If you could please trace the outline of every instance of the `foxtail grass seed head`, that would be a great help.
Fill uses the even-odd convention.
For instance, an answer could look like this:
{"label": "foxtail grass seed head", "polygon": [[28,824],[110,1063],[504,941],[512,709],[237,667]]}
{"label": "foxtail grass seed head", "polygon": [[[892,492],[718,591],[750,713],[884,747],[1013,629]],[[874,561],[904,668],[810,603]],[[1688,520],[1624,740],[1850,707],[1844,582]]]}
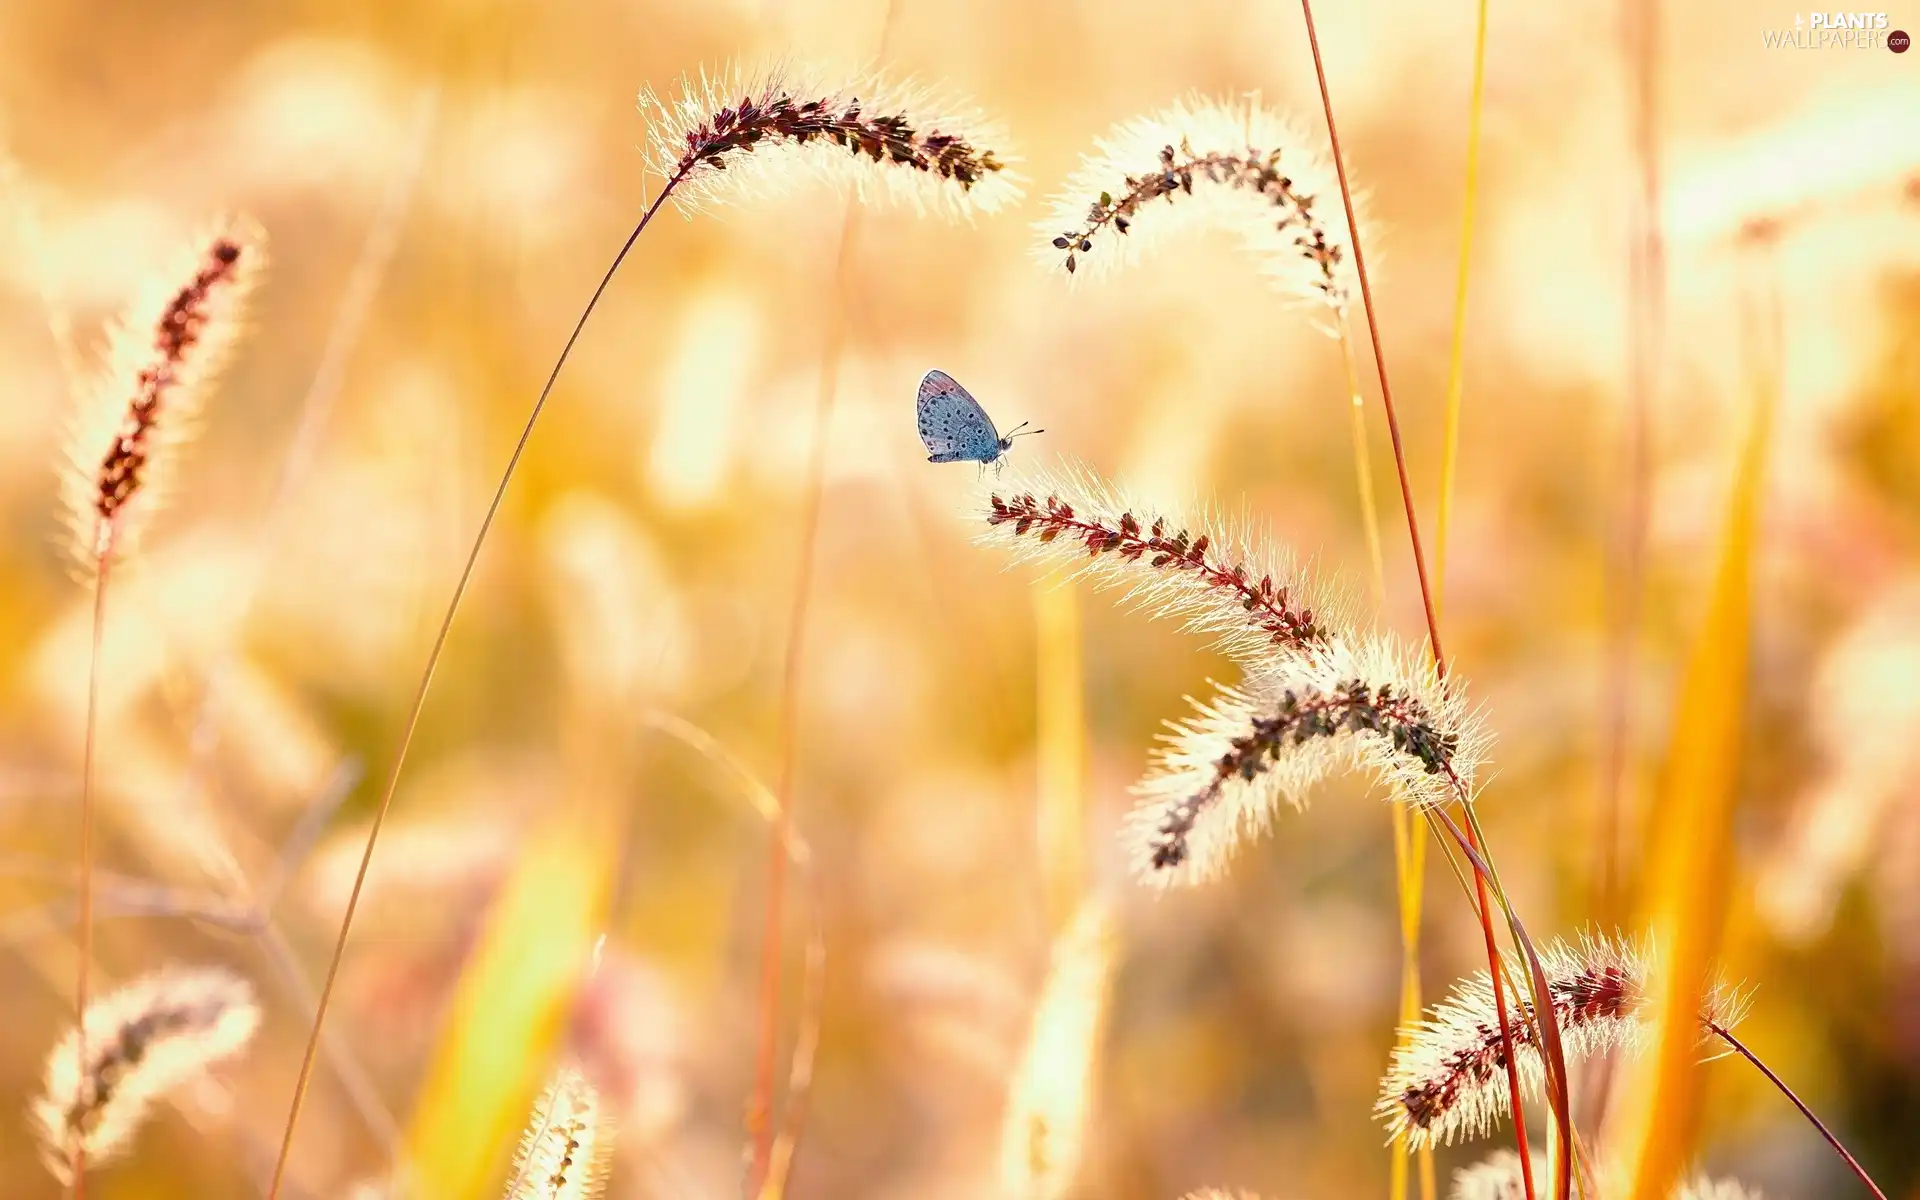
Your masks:
{"label": "foxtail grass seed head", "polygon": [[577,1068],[569,1066],[557,1070],[534,1108],[517,1155],[506,1200],[594,1200],[603,1193],[614,1140],[597,1092]]}
{"label": "foxtail grass seed head", "polygon": [[104,1161],[126,1150],[155,1102],[213,1065],[244,1049],[259,1025],[260,1013],[250,983],[218,968],[167,967],[93,1001],[84,1014],[86,1059],[82,1060],[79,1030],[71,1030],[55,1047],[47,1064],[44,1091],[31,1112],[46,1167],[64,1183],[69,1180],[72,1160],[81,1148],[90,1162]]}
{"label": "foxtail grass seed head", "polygon": [[78,401],[62,468],[62,494],[74,554],[84,571],[91,571],[106,552],[122,555],[133,551],[141,531],[168,496],[180,448],[192,435],[201,406],[243,330],[246,301],[264,266],[265,235],[249,219],[230,218],[219,221],[167,271],[155,277],[109,330],[104,362]]}
{"label": "foxtail grass seed head", "polygon": [[1157,620],[1178,621],[1187,632],[1202,635],[1249,673],[1267,668],[1282,658],[1312,657],[1330,644],[1344,608],[1309,584],[1303,567],[1243,522],[1231,522],[1214,513],[1181,514],[1132,496],[1082,466],[1071,464],[1025,473],[1007,483],[987,482],[970,502],[970,519],[985,522],[978,541],[1006,551],[1014,562],[1069,569],[1097,589],[1125,588],[1120,604]]}
{"label": "foxtail grass seed head", "polygon": [[1083,470],[1041,475],[1027,485],[986,490],[974,511],[987,527],[981,539],[1027,559],[1073,565],[1099,583],[1129,587],[1123,602],[1212,637],[1247,673],[1241,685],[1224,687],[1190,719],[1173,726],[1136,791],[1142,801],[1128,821],[1126,835],[1138,875],[1156,885],[1194,884],[1219,874],[1243,838],[1266,827],[1282,802],[1301,805],[1313,785],[1339,771],[1366,769],[1384,782],[1394,799],[1421,807],[1474,796],[1474,774],[1488,743],[1483,724],[1465,702],[1457,680],[1442,682],[1424,660],[1379,635],[1357,635],[1310,600],[1299,569],[1256,534],[1212,531],[1206,523],[1167,517],[1134,503]]}
{"label": "foxtail grass seed head", "polygon": [[[1528,1193],[1525,1169],[1518,1154],[1510,1150],[1503,1150],[1474,1165],[1456,1172],[1450,1195],[1451,1200],[1524,1200]],[[1696,1177],[1674,1188],[1671,1200],[1762,1200],[1760,1194],[1736,1182]],[[1532,1152],[1534,1195],[1546,1195],[1548,1151],[1536,1147]],[[1619,1181],[1616,1172],[1604,1182],[1597,1195],[1603,1198],[1618,1194]]]}
{"label": "foxtail grass seed head", "polygon": [[[1391,1136],[1416,1148],[1485,1135],[1510,1109],[1504,1048],[1489,976],[1484,971],[1460,983],[1423,1020],[1403,1030],[1382,1085],[1375,1114],[1388,1125]],[[1584,935],[1576,943],[1556,942],[1539,947],[1548,991],[1568,1061],[1586,1059],[1614,1050],[1638,1052],[1649,1036],[1649,947],[1602,935]],[[1544,1074],[1531,998],[1509,998],[1510,1028],[1522,1088],[1531,1096],[1540,1094]],[[1744,1016],[1748,998],[1734,987],[1715,983],[1704,998],[1700,1016],[1704,1039],[1709,1022],[1729,1029]],[[1514,980],[1528,977],[1523,963],[1511,958],[1506,967]]]}
{"label": "foxtail grass seed head", "polygon": [[994,211],[1018,199],[1022,189],[1002,131],[972,108],[918,87],[890,83],[876,76],[835,84],[808,79],[806,73],[783,66],[752,72],[735,67],[718,75],[684,79],[678,95],[668,100],[647,89],[639,103],[650,124],[649,166],[671,185],[684,212],[740,196],[782,195],[808,175],[850,188],[862,202],[883,200],[957,216]]}
{"label": "foxtail grass seed head", "polygon": [[1036,1004],[1028,1042],[1011,1084],[1001,1137],[1002,1193],[1011,1200],[1057,1200],[1072,1189],[1082,1157],[1093,1078],[1118,950],[1118,934],[1110,907],[1099,899],[1088,899],[1055,941],[1050,973]]}
{"label": "foxtail grass seed head", "polygon": [[[1450,1194],[1451,1200],[1525,1200],[1529,1190],[1526,1185],[1530,1177],[1535,1186],[1533,1192],[1537,1195],[1540,1190],[1542,1172],[1538,1168],[1529,1173],[1517,1152],[1504,1150],[1490,1155],[1487,1159],[1456,1172]],[[1536,1146],[1531,1152],[1531,1161],[1536,1164],[1548,1163],[1548,1151]]]}
{"label": "foxtail grass seed head", "polygon": [[1212,703],[1195,702],[1196,716],[1170,725],[1147,776],[1133,789],[1140,802],[1127,821],[1126,835],[1137,870],[1147,881],[1161,885],[1193,884],[1221,874],[1242,841],[1265,830],[1282,806],[1303,807],[1315,785],[1336,774],[1364,770],[1382,783],[1393,801],[1425,809],[1453,798],[1473,800],[1474,775],[1488,739],[1454,683],[1438,681],[1426,661],[1378,636],[1352,642],[1335,638],[1318,656],[1281,661],[1238,687],[1220,687]]}
{"label": "foxtail grass seed head", "polygon": [[[1164,109],[1114,126],[1050,203],[1049,215],[1034,227],[1044,239],[1043,259],[1077,277],[1106,277],[1137,261],[1156,240],[1194,226],[1232,231],[1280,292],[1343,312],[1356,292],[1352,245],[1336,175],[1313,139],[1287,117],[1252,100],[1226,101],[1192,95]],[[1355,195],[1355,208],[1364,226],[1364,196]]]}

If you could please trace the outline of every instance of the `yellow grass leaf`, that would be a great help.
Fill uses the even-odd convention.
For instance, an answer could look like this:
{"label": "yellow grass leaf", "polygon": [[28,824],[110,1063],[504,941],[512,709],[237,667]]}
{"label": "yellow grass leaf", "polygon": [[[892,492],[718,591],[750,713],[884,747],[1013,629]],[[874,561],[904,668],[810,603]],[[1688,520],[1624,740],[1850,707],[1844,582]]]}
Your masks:
{"label": "yellow grass leaf", "polygon": [[1041,864],[1053,927],[1058,929],[1070,919],[1084,889],[1084,779],[1086,764],[1081,622],[1077,588],[1072,580],[1044,581],[1033,589],[1037,634],[1037,687],[1038,829]]}
{"label": "yellow grass leaf", "polygon": [[446,1200],[477,1200],[489,1194],[546,1076],[607,913],[618,833],[605,807],[570,805],[537,830],[495,902],[460,982],[418,1099],[406,1142],[415,1194]]}
{"label": "yellow grass leaf", "polygon": [[1730,830],[1740,761],[1749,636],[1750,582],[1757,521],[1778,371],[1775,367],[1762,382],[1728,503],[1722,549],[1704,622],[1686,669],[1677,704],[1663,797],[1647,820],[1650,871],[1644,905],[1656,935],[1654,1052],[1644,1057],[1627,1078],[1616,1151],[1635,1200],[1654,1200],[1672,1195],[1690,1158],[1699,1123],[1702,1048],[1698,1015],[1720,951],[1732,871]]}

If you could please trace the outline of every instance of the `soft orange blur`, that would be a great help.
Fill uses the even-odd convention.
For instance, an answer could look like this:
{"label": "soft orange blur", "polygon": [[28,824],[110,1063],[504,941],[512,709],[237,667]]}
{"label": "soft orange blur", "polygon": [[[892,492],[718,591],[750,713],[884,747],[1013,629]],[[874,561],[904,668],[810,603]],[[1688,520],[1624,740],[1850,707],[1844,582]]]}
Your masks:
{"label": "soft orange blur", "polygon": [[[613,915],[579,1050],[621,1087],[611,1198],[737,1195],[754,1052],[767,825],[649,715],[690,720],[770,781],[816,391],[841,295],[847,306],[804,662],[794,816],[813,866],[789,884],[785,1074],[816,887],[829,955],[819,1063],[787,1194],[798,1200],[969,1200],[999,1194],[1009,1102],[1069,1113],[1080,1197],[1171,1200],[1206,1186],[1282,1199],[1386,1196],[1390,1159],[1371,1108],[1399,1012],[1400,923],[1389,812],[1358,780],[1337,783],[1245,851],[1221,883],[1159,895],[1131,884],[1116,830],[1162,724],[1231,669],[1179,633],[1085,589],[1039,602],[960,514],[974,465],[931,465],[913,430],[913,387],[935,365],[965,384],[1003,427],[1033,421],[1013,460],[1079,459],[1140,490],[1250,512],[1351,598],[1371,588],[1341,347],[1273,292],[1223,235],[1167,238],[1135,269],[1070,291],[1032,224],[1099,134],[1191,91],[1260,97],[1325,132],[1299,8],[1292,0],[894,0],[886,69],[970,98],[1010,130],[1026,199],[968,224],[875,210],[836,280],[845,199],[819,185],[654,223],[590,321],[528,451],[452,634],[356,919],[283,1196],[346,1196],[414,1135],[443,1156],[460,1135],[415,1111],[458,1095],[464,1037],[501,1027],[469,968],[504,971],[488,914],[533,838],[572,803],[613,809],[624,832],[555,936],[575,950],[609,868]],[[134,564],[113,579],[102,658],[96,992],[169,962],[225,964],[255,982],[266,1017],[250,1052],[154,1118],[127,1159],[89,1170],[88,1200],[224,1200],[265,1194],[319,980],[433,631],[519,426],[590,291],[661,181],[643,173],[642,86],[670,94],[683,72],[782,55],[852,71],[875,54],[888,0],[338,0],[274,5],[11,0],[0,23],[0,1141],[0,1197],[56,1198],[23,1116],[71,1011],[76,940],[70,911],[91,610],[61,545],[58,481],[72,352],[85,370],[104,322],[211,216],[247,212],[272,238],[250,326]],[[1668,292],[1625,840],[1648,844],[1682,669],[1700,632],[1748,400],[1741,306],[1777,292],[1786,342],[1754,551],[1744,747],[1732,798],[1725,971],[1758,987],[1745,1035],[1896,1196],[1920,1196],[1920,608],[1920,52],[1764,48],[1797,14],[1782,0],[1668,0],[1660,115]],[[1493,2],[1444,641],[1497,736],[1480,813],[1506,889],[1537,939],[1575,933],[1594,918],[1609,536],[1626,500],[1628,207],[1636,184],[1616,4]],[[1437,502],[1474,23],[1472,0],[1327,0],[1314,11],[1349,168],[1371,193],[1373,289],[1430,558]],[[1855,1194],[1820,1140],[1752,1070],[1731,1058],[1704,1066],[1698,1165],[1781,1198]],[[1093,901],[1112,902],[1113,970],[1093,1045],[1028,1046],[1061,925]],[[1353,315],[1384,567],[1382,622],[1414,641],[1425,627],[1359,309]],[[1439,855],[1425,872],[1424,995],[1483,965],[1479,927]],[[534,1088],[553,1066],[505,1048],[475,1107]],[[1440,1179],[1504,1146],[1505,1134],[1438,1152]]]}

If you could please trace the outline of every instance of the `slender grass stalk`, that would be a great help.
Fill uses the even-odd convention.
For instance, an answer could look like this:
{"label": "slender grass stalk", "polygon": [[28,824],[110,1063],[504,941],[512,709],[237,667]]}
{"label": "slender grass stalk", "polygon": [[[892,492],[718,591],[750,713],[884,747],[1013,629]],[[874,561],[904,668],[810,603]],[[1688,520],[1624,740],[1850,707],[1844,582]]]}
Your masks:
{"label": "slender grass stalk", "polygon": [[[1463,377],[1465,331],[1473,228],[1478,196],[1478,173],[1484,94],[1488,0],[1477,0],[1474,58],[1469,111],[1462,217],[1445,406],[1440,496],[1437,519],[1434,609],[1437,620],[1444,612],[1447,558],[1456,481]],[[1403,1025],[1418,1016],[1421,1006],[1419,973],[1420,893],[1424,883],[1424,841],[1411,837],[1410,820],[1403,814],[1395,813],[1396,883],[1401,892],[1403,948],[1401,1018]],[[1422,1200],[1435,1200],[1437,1185],[1431,1147],[1419,1148]],[[1395,1151],[1391,1184],[1391,1200],[1405,1200],[1407,1168],[1405,1151]]]}
{"label": "slender grass stalk", "polygon": [[[848,274],[857,242],[860,208],[850,200],[845,209],[835,259],[834,294],[816,394],[795,586],[789,616],[779,710],[776,836],[770,841],[762,935],[759,1025],[754,1084],[744,1121],[752,1147],[746,1194],[770,1191],[774,1200],[784,1192],[786,1162],[782,1163],[777,1181],[772,1177],[775,1142],[771,1117],[783,963],[785,885],[798,748],[799,701],[806,619],[818,532],[824,503],[825,453],[846,339]],[[898,7],[896,0],[885,0],[878,51],[883,55],[891,36]],[[787,1156],[796,1140],[805,1105],[802,1099],[795,1113]]]}
{"label": "slender grass stalk", "polygon": [[[1429,581],[1399,428],[1380,340],[1379,324],[1359,238],[1355,236],[1352,248],[1392,445],[1436,671],[1444,677],[1446,669],[1433,593]],[[1528,1162],[1529,1147],[1520,1104],[1520,1081],[1511,1050],[1511,1037],[1499,955],[1487,892],[1487,874],[1476,835],[1461,833],[1460,847],[1477,866],[1475,885],[1502,1038],[1507,1047],[1508,1080],[1513,1099],[1517,1149],[1523,1163]],[[1329,132],[1332,154],[1351,228],[1355,227],[1351,192],[1309,0],[1302,0],[1302,9]],[[1549,1087],[1562,1135],[1571,1138],[1571,1124],[1567,1110],[1565,1063],[1551,1019],[1543,1021],[1542,1039],[1549,1057]],[[1536,993],[1536,1011],[1548,1011],[1545,979],[1536,955],[1526,948]],[[1564,1160],[1556,1174],[1556,1200],[1566,1200],[1571,1188],[1571,1174]],[[1471,805],[1461,796],[1462,814],[1471,822]],[[1518,931],[1517,919],[1509,905],[1507,912],[1511,928]],[[1453,829],[1458,830],[1443,812],[1434,812]]]}
{"label": "slender grass stalk", "polygon": [[999,153],[966,130],[980,123],[968,115],[936,111],[923,95],[887,89],[880,80],[863,81],[864,101],[850,88],[796,91],[778,71],[756,78],[703,76],[670,105],[647,91],[641,103],[653,118],[648,155],[663,182],[582,310],[526,420],[467,555],[423,669],[348,898],[306,1046],[267,1200],[277,1200],[316,1056],[319,1037],[378,836],[390,807],[440,658],[487,537],[557,379],[585,325],[627,255],[670,196],[685,209],[720,200],[732,191],[783,186],[804,170],[851,186],[863,199],[879,188],[886,197],[967,217],[1017,198],[1020,184]]}
{"label": "slender grass stalk", "polygon": [[503,503],[505,494],[560,372],[590,315],[634,244],[687,173],[683,171],[669,179],[642,216],[614,258],[576,322],[523,427],[462,568],[450,602],[438,628],[409,711],[395,755],[371,821],[368,837],[344,910],[341,925],[315,1007],[315,1014],[292,1095],[285,1128],[268,1190],[267,1200],[277,1200],[283,1183],[293,1139],[319,1049],[320,1036],[378,836],[387,815],[458,607],[471,581],[481,549]]}
{"label": "slender grass stalk", "polygon": [[[96,743],[98,735],[100,675],[109,580],[115,561],[135,549],[141,532],[165,501],[198,408],[238,335],[245,301],[259,270],[262,237],[248,221],[229,219],[202,238],[176,268],[148,283],[145,293],[111,329],[104,366],[97,380],[83,390],[73,411],[60,484],[71,551],[93,593],[80,805],[79,942],[75,986],[78,1056],[86,1060],[94,925],[93,878],[97,853]],[[74,1142],[70,1185],[76,1200],[85,1200],[85,1144],[83,1140]]]}
{"label": "slender grass stalk", "polygon": [[683,719],[661,712],[647,713],[642,725],[682,744],[727,774],[786,851],[789,863],[809,885],[811,916],[804,961],[798,1029],[790,1060],[782,1127],[773,1144],[767,1174],[754,1200],[774,1200],[783,1194],[804,1115],[820,1038],[823,1008],[826,953],[820,892],[809,848],[790,821],[781,821],[782,806],[776,793],[712,735]]}
{"label": "slender grass stalk", "polygon": [[1369,555],[1371,596],[1376,612],[1385,605],[1385,588],[1383,553],[1374,488],[1371,455],[1365,419],[1365,404],[1358,381],[1349,320],[1344,309],[1339,312],[1337,333],[1341,352],[1346,387],[1350,400],[1351,429],[1355,463],[1355,473],[1363,528]]}
{"label": "slender grass stalk", "polygon": [[1763,1074],[1801,1113],[1877,1200],[1887,1200],[1885,1193],[1871,1178],[1857,1160],[1821,1120],[1777,1074],[1739,1039],[1728,1030],[1717,1023],[1709,1023],[1710,1031]]}

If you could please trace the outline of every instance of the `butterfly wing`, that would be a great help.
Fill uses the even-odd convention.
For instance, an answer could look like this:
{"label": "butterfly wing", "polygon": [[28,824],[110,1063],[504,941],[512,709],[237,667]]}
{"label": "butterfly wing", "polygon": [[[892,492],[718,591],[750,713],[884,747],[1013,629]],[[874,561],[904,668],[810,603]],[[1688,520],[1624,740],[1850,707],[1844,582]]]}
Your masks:
{"label": "butterfly wing", "polygon": [[975,461],[986,462],[997,456],[999,436],[991,420],[970,394],[946,373],[932,369],[922,380],[917,394],[916,411],[919,435],[933,462]]}

